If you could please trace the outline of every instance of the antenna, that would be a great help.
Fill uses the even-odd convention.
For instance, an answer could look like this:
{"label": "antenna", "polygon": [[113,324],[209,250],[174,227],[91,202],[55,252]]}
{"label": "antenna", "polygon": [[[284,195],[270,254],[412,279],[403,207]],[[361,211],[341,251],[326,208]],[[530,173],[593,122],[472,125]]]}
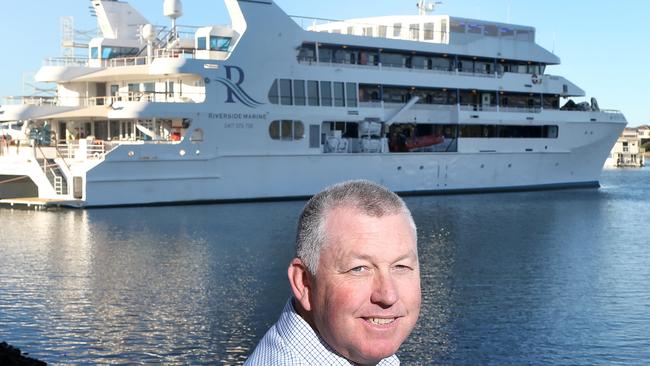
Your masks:
{"label": "antenna", "polygon": [[435,10],[436,6],[442,4],[442,2],[438,1],[432,2],[424,0],[419,0],[417,6],[419,10],[419,15],[423,16],[427,15],[431,13]]}

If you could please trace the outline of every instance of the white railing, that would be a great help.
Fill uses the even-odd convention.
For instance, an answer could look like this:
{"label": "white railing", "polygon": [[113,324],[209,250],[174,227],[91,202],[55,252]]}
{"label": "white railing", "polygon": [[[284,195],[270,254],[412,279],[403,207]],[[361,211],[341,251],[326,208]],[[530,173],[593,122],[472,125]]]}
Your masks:
{"label": "white railing", "polygon": [[436,68],[429,69],[408,67],[405,65],[385,64],[379,63],[377,65],[371,64],[354,64],[356,63],[329,61],[330,62],[317,61],[307,58],[303,58],[298,60],[299,63],[305,65],[313,65],[333,67],[343,68],[364,69],[377,69],[381,70],[385,69],[390,70],[400,70],[418,73],[434,73],[446,75],[452,75],[465,76],[489,78],[500,78],[504,75],[495,72],[494,73],[469,72],[454,70],[448,70]]}
{"label": "white railing", "polygon": [[183,92],[183,94],[177,94],[162,92],[128,92],[126,93],[118,93],[113,96],[83,98],[79,98],[81,105],[86,106],[102,106],[100,105],[110,106],[117,102],[146,102],[169,103],[199,103],[205,100],[206,95],[205,92],[197,93],[193,93]]}
{"label": "white railing", "polygon": [[56,57],[52,58],[48,58],[43,61],[43,66],[69,67],[70,66],[87,67],[89,62],[88,58],[66,57]]}
{"label": "white railing", "polygon": [[8,96],[0,99],[0,105],[23,105],[46,106],[53,106],[58,104],[57,98],[53,96]]}
{"label": "white railing", "polygon": [[605,109],[601,109],[600,112],[608,114],[614,114],[621,115],[623,114],[622,111],[618,110]]}
{"label": "white railing", "polygon": [[78,140],[74,141],[67,141],[66,143],[57,145],[58,152],[64,159],[79,160],[84,160],[103,159],[106,153],[115,148],[118,144],[105,142],[97,140]]}
{"label": "white railing", "polygon": [[205,92],[194,93],[186,92],[179,94],[163,92],[122,92],[113,96],[95,97],[5,97],[1,99],[0,105],[21,105],[44,106],[86,107],[99,106],[109,106],[116,102],[146,102],[169,103],[200,103],[204,101],[206,96]]}

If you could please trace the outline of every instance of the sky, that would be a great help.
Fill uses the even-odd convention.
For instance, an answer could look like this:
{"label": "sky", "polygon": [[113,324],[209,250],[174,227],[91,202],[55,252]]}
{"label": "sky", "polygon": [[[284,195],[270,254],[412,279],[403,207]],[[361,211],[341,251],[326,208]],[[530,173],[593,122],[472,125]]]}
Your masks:
{"label": "sky", "polygon": [[[626,116],[630,127],[650,123],[650,23],[647,18],[650,13],[650,0],[621,0],[615,1],[593,0],[443,0],[435,12],[439,14],[532,26],[536,28],[537,43],[560,57],[563,64],[547,68],[546,73],[565,77],[586,91],[587,98],[596,97],[601,108],[621,110]],[[3,50],[0,59],[0,96],[19,96],[31,91],[23,88],[23,79],[29,80],[30,75],[38,70],[45,58],[60,56],[60,16],[73,16],[76,30],[95,30],[95,19],[90,16],[88,0],[68,0],[52,1],[6,1],[0,16],[0,32],[3,36]],[[417,15],[416,0],[275,0],[287,14],[332,19],[341,19],[388,15]],[[177,21],[181,25],[229,24],[229,19],[222,0],[183,0],[184,16]],[[155,25],[169,25],[169,21],[162,14],[163,0],[131,0],[130,3]]]}

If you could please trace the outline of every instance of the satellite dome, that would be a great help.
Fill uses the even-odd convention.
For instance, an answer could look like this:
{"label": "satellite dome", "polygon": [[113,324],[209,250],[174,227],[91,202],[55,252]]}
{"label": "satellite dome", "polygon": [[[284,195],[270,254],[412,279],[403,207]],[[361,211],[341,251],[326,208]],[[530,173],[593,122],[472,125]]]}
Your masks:
{"label": "satellite dome", "polygon": [[164,0],[163,9],[164,16],[174,19],[176,19],[182,16],[182,4],[180,0]]}

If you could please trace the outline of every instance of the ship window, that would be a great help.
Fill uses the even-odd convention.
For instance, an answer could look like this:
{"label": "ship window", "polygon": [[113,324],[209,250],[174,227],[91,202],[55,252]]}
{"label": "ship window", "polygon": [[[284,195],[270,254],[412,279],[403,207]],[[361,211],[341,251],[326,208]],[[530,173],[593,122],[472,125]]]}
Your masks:
{"label": "ship window", "polygon": [[174,95],[174,81],[166,81],[165,84],[166,92],[168,97],[173,97]]}
{"label": "ship window", "polygon": [[450,59],[448,58],[435,57],[431,59],[431,69],[449,71],[450,69]]}
{"label": "ship window", "polygon": [[124,57],[133,56],[139,52],[139,48],[117,47],[102,47],[101,52],[103,59],[108,59]]}
{"label": "ship window", "polygon": [[303,80],[294,80],[293,82],[293,86],[295,97],[295,105],[299,105],[303,106],[306,105],[305,85],[305,81]]}
{"label": "ship window", "polygon": [[470,124],[466,125],[460,125],[460,136],[466,138],[537,138],[558,138],[558,126],[554,125],[535,126],[525,125],[527,126],[517,125],[479,125]]}
{"label": "ship window", "polygon": [[380,86],[374,85],[363,84],[359,86],[359,102],[380,102]]}
{"label": "ship window", "polygon": [[415,69],[424,69],[428,67],[428,59],[422,56],[413,56],[411,59],[411,67]]}
{"label": "ship window", "polygon": [[303,139],[305,134],[304,125],[302,122],[298,121],[293,121],[293,139],[295,140],[299,140]]}
{"label": "ship window", "polygon": [[545,132],[545,136],[548,138],[558,138],[558,126],[544,126]]}
{"label": "ship window", "polygon": [[380,25],[378,28],[378,37],[385,38],[387,37],[387,26],[383,25]]}
{"label": "ship window", "polygon": [[347,28],[347,34],[349,35],[353,35],[354,33],[354,27],[350,26],[348,27]]}
{"label": "ship window", "polygon": [[464,23],[453,20],[451,20],[450,25],[450,31],[453,33],[465,33],[465,25]]}
{"label": "ship window", "polygon": [[481,25],[473,24],[469,24],[468,27],[468,33],[471,34],[482,34],[482,31],[483,29]]}
{"label": "ship window", "polygon": [[198,143],[203,141],[204,137],[204,134],[202,129],[200,128],[198,128],[193,131],[191,136],[190,138],[190,142],[194,143]]}
{"label": "ship window", "polygon": [[344,93],[344,83],[342,82],[335,82],[333,83],[334,95],[334,105],[338,107],[340,107],[345,106]]}
{"label": "ship window", "polygon": [[322,81],[320,90],[321,90],[321,105],[324,106],[332,106],[331,82],[327,81]]}
{"label": "ship window", "polygon": [[419,40],[419,24],[411,24],[409,28],[410,34],[410,38],[414,40]]}
{"label": "ship window", "polygon": [[525,41],[531,41],[531,36],[530,38],[531,33],[527,30],[523,30],[519,29],[516,33],[516,40]]}
{"label": "ship window", "polygon": [[269,100],[271,104],[278,104],[279,102],[278,84],[278,80],[276,78],[273,83],[269,91],[268,96]]}
{"label": "ship window", "polygon": [[365,36],[372,37],[373,35],[373,28],[371,27],[364,27],[363,30],[363,35]]}
{"label": "ship window", "polygon": [[433,40],[434,38],[434,23],[425,23],[424,26],[424,34],[423,39],[426,40]]}
{"label": "ship window", "polygon": [[404,67],[405,65],[405,58],[403,55],[395,53],[382,53],[381,56],[381,61],[382,65],[392,67]]}
{"label": "ship window", "polygon": [[197,49],[202,50],[207,50],[207,48],[206,37],[198,37],[197,40]]}
{"label": "ship window", "polygon": [[332,62],[332,58],[333,54],[332,49],[324,47],[320,47],[318,51],[318,61],[321,62],[328,63]]}
{"label": "ship window", "polygon": [[441,41],[443,42],[447,42],[447,20],[445,19],[444,18],[441,22]]}
{"label": "ship window", "polygon": [[289,79],[280,79],[280,99],[281,105],[292,105],[292,101],[291,80]]}
{"label": "ship window", "polygon": [[395,23],[393,26],[393,36],[395,37],[399,37],[401,36],[401,32],[402,24],[400,23]]}
{"label": "ship window", "polygon": [[487,74],[491,74],[493,71],[493,64],[492,62],[488,62],[476,61],[475,64],[475,70],[473,70],[477,73]]}
{"label": "ship window", "polygon": [[272,139],[277,140],[286,140],[284,141],[300,140],[304,138],[304,125],[301,121],[283,120],[277,120],[272,122],[269,126],[269,134]]}
{"label": "ship window", "polygon": [[319,100],[318,85],[318,81],[309,80],[307,83],[308,101],[308,105],[313,106],[318,106],[320,105]]}
{"label": "ship window", "polygon": [[272,139],[277,140],[280,138],[280,121],[272,121],[269,127],[269,134]]}
{"label": "ship window", "polygon": [[289,120],[282,120],[281,123],[281,130],[280,128],[281,135],[281,139],[284,140],[292,140],[293,134],[293,129],[292,127],[293,121]]}
{"label": "ship window", "polygon": [[350,107],[357,107],[357,84],[355,83],[346,83],[346,94],[347,106]]}
{"label": "ship window", "polygon": [[231,42],[231,38],[229,37],[210,36],[210,50],[213,51],[224,51],[224,52],[229,50]]}
{"label": "ship window", "polygon": [[494,37],[498,36],[498,28],[494,25],[484,25],[484,33],[486,36],[490,36]]}
{"label": "ship window", "polygon": [[92,47],[91,50],[91,59],[95,59],[99,58],[99,51],[98,47]]}
{"label": "ship window", "polygon": [[507,28],[503,27],[505,28],[500,28],[499,32],[501,37],[506,38],[513,38],[514,36],[514,30]]}
{"label": "ship window", "polygon": [[314,44],[303,44],[299,51],[298,58],[299,61],[314,61],[315,59],[315,48]]}

